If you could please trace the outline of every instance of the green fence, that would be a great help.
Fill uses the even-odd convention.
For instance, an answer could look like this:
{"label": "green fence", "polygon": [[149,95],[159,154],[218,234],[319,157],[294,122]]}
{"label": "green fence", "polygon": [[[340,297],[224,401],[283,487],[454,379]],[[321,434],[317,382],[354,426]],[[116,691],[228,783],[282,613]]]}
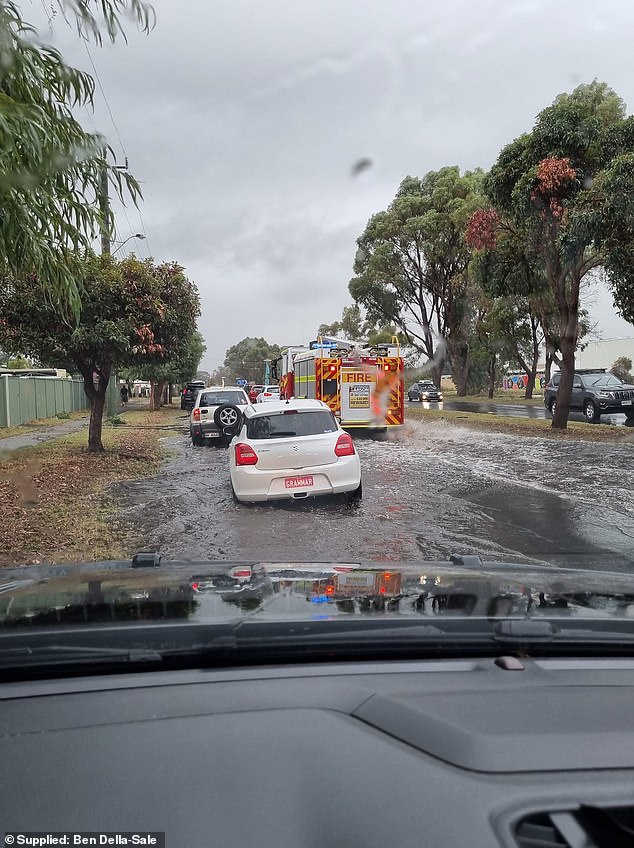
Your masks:
{"label": "green fence", "polygon": [[[4,375],[0,377],[0,428],[16,426],[32,420],[54,417],[60,414],[87,409],[90,405],[83,388],[83,381],[58,377],[22,377]],[[106,401],[106,414],[114,414],[119,404],[118,391],[116,379],[112,378],[109,384]]]}

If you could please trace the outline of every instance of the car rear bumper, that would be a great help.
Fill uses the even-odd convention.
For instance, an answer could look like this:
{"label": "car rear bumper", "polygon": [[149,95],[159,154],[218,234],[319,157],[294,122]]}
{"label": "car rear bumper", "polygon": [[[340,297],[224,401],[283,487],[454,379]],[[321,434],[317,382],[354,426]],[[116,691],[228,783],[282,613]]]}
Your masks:
{"label": "car rear bumper", "polygon": [[212,441],[230,440],[231,437],[224,434],[211,422],[209,424],[205,423],[200,424],[190,425],[190,436],[193,438],[197,438]]}
{"label": "car rear bumper", "polygon": [[[259,502],[273,500],[302,499],[308,497],[323,496],[355,491],[359,487],[361,480],[360,458],[356,455],[342,458],[339,462],[327,465],[295,469],[270,470],[262,471],[253,466],[231,467],[231,480],[235,496],[238,500],[248,502]],[[302,478],[312,478],[312,485],[302,485]],[[289,488],[289,479],[298,483]]]}

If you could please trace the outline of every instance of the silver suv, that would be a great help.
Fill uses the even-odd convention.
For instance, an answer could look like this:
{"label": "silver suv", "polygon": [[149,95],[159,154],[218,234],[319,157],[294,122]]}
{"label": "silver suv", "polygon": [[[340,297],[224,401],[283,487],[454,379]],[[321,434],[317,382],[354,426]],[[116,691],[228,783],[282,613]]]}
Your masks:
{"label": "silver suv", "polygon": [[[593,423],[599,421],[601,415],[621,413],[625,414],[629,420],[634,420],[634,385],[624,383],[614,375],[603,370],[598,369],[590,371],[576,371],[574,375],[570,409],[580,409],[587,421]],[[556,372],[544,390],[544,404],[552,413],[555,409],[560,378],[560,372]]]}
{"label": "silver suv", "polygon": [[199,392],[195,400],[189,419],[190,433],[193,445],[198,446],[209,440],[228,444],[234,434],[242,423],[242,412],[244,407],[252,405],[245,391],[239,387],[210,386]]}

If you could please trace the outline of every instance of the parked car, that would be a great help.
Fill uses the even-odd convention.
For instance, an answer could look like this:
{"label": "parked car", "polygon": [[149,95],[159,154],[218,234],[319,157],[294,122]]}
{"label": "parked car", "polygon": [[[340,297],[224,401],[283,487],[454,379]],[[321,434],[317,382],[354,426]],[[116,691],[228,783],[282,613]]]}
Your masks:
{"label": "parked car", "polygon": [[197,395],[200,390],[205,388],[205,380],[195,380],[187,383],[181,394],[181,409],[191,409],[194,405]]}
{"label": "parked car", "polygon": [[[629,420],[634,420],[634,385],[623,383],[620,379],[604,370],[578,370],[574,374],[570,408],[581,410],[589,423],[598,422],[603,414],[624,413]],[[544,390],[544,405],[554,414],[561,376],[561,372],[555,372]]]}
{"label": "parked car", "polygon": [[428,401],[439,402],[443,400],[443,396],[441,390],[431,381],[418,381],[408,388],[408,400],[421,402]]}
{"label": "parked car", "polygon": [[360,460],[351,436],[343,430],[326,403],[308,398],[284,401],[272,401],[263,406],[245,408],[240,432],[231,440],[229,455],[231,485],[236,499],[245,502],[306,498],[312,496],[350,493],[351,497],[360,497],[362,492]]}
{"label": "parked car", "polygon": [[280,400],[280,389],[279,385],[264,385],[262,391],[257,395],[256,402],[260,403],[278,400]]}
{"label": "parked car", "polygon": [[254,403],[261,392],[264,388],[264,385],[259,384],[255,384],[250,387],[248,391],[248,395],[250,400]]}
{"label": "parked car", "polygon": [[248,396],[244,390],[238,387],[211,386],[198,393],[190,417],[190,433],[193,445],[200,446],[207,440],[213,440],[223,443],[228,443],[241,421],[243,409],[251,405]]}

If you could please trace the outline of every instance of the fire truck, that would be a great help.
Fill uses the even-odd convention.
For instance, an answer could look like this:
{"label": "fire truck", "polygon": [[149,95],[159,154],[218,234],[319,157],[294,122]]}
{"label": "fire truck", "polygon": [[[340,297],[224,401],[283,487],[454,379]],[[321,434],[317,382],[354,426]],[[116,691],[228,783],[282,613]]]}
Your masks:
{"label": "fire truck", "polygon": [[381,431],[404,424],[404,364],[397,338],[388,344],[381,344],[371,348],[351,341],[322,337],[304,347],[290,347],[283,350],[277,364],[281,398],[313,398],[324,401],[338,418],[345,429],[362,428]]}

